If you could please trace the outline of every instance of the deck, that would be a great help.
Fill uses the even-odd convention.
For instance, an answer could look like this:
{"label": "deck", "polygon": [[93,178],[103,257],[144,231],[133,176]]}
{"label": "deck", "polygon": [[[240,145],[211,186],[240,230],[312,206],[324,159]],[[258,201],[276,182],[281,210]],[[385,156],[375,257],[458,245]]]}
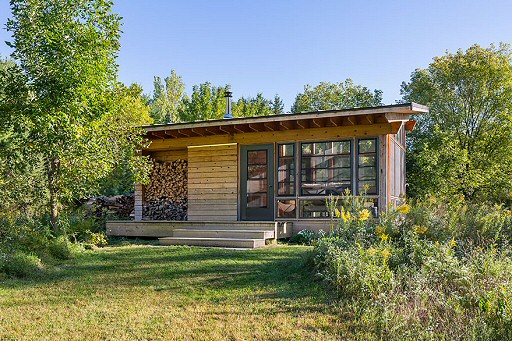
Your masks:
{"label": "deck", "polygon": [[292,222],[231,221],[107,221],[107,235],[112,236],[137,237],[148,237],[159,238],[161,245],[185,245],[231,247],[251,248],[264,246],[268,240],[272,240],[291,237],[292,231]]}

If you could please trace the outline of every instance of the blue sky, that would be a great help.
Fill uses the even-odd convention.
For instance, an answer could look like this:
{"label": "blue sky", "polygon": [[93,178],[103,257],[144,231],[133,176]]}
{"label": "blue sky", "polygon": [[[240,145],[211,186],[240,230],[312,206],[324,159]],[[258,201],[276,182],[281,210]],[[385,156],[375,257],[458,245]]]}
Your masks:
{"label": "blue sky", "polygon": [[[426,68],[433,57],[443,55],[446,50],[453,52],[460,48],[464,49],[476,43],[486,47],[491,43],[512,42],[512,0],[465,1],[447,0],[414,1],[374,0],[368,1],[234,0],[201,0],[178,1],[168,0],[125,1],[116,0],[115,11],[123,17],[122,46],[119,55],[119,79],[126,84],[138,82],[148,94],[152,91],[153,75],[168,76],[172,68],[182,76],[189,93],[192,85],[208,81],[216,85],[231,84],[235,99],[240,96],[254,96],[260,91],[267,97],[273,97],[277,92],[284,100],[287,111],[305,84],[315,85],[322,81],[339,82],[351,77],[356,83],[384,91],[384,103],[389,104],[400,98],[399,90],[402,81],[407,81],[414,68]],[[0,54],[6,57],[10,52],[3,42],[10,39],[4,25],[9,13],[8,0],[1,0],[0,5]]]}

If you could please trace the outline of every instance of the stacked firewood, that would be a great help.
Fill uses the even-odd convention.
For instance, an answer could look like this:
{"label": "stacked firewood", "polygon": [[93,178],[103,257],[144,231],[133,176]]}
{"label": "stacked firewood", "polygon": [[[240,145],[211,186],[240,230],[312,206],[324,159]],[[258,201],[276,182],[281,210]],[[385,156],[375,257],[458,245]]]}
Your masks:
{"label": "stacked firewood", "polygon": [[102,196],[89,199],[85,204],[86,210],[89,216],[93,216],[99,218],[103,218],[109,215],[113,215],[119,218],[129,218],[132,213],[134,209],[134,197],[132,193],[127,195],[119,195],[111,197]]}
{"label": "stacked firewood", "polygon": [[145,187],[144,198],[143,215],[145,219],[156,220],[186,220],[187,212],[187,160],[177,160],[172,162],[161,162],[155,161],[150,178],[150,183]]}

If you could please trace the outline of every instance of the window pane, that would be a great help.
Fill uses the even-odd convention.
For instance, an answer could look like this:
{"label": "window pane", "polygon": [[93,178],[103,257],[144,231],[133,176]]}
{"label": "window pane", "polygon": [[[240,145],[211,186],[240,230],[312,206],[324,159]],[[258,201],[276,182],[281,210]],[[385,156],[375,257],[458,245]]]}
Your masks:
{"label": "window pane", "polygon": [[260,150],[256,151],[248,151],[248,164],[251,165],[266,165],[267,163],[267,151],[265,150]]}
{"label": "window pane", "polygon": [[248,193],[265,192],[266,194],[268,186],[267,185],[267,179],[262,179],[264,180],[248,180],[247,183],[247,191]]}
{"label": "window pane", "polygon": [[334,142],[333,145],[333,150],[335,154],[350,154],[350,141],[344,141],[342,142]]}
{"label": "window pane", "polygon": [[294,182],[281,182],[279,183],[278,184],[278,195],[282,196],[289,195],[295,195]]}
{"label": "window pane", "polygon": [[325,200],[300,200],[300,216],[304,218],[327,217],[328,217],[328,213],[326,208],[326,204]]}
{"label": "window pane", "polygon": [[295,218],[296,216],[296,201],[294,200],[278,200],[277,203],[277,217],[280,218]]}
{"label": "window pane", "polygon": [[351,177],[351,169],[349,168],[337,168],[339,169],[334,169],[334,179],[345,180],[346,180],[350,181]]}
{"label": "window pane", "polygon": [[375,166],[376,164],[376,156],[374,155],[362,155],[360,156],[359,157],[359,165],[360,167],[365,166]]}
{"label": "window pane", "polygon": [[255,193],[253,194],[248,194],[247,197],[247,207],[252,208],[265,208],[268,206],[267,203],[267,193]]}
{"label": "window pane", "polygon": [[312,144],[310,143],[304,143],[306,144],[302,144],[302,155],[311,155],[312,153]]}
{"label": "window pane", "polygon": [[248,179],[262,179],[267,178],[267,165],[249,165],[247,166],[248,174]]}
{"label": "window pane", "polygon": [[278,158],[277,185],[277,193],[279,195],[295,195],[295,165],[294,144],[283,144],[278,146],[279,153]]}
{"label": "window pane", "polygon": [[376,151],[376,140],[374,139],[366,139],[364,140],[359,140],[359,153],[375,153]]}
{"label": "window pane", "polygon": [[340,194],[346,188],[351,188],[351,177],[352,159],[350,154],[351,150],[351,141],[335,141],[331,142],[305,143],[301,144],[301,148],[303,155],[301,165],[301,195],[315,195]]}
{"label": "window pane", "polygon": [[279,154],[280,157],[288,156],[292,156],[294,155],[294,151],[293,144],[284,144],[278,146]]}
{"label": "window pane", "polygon": [[375,167],[364,167],[359,169],[359,175],[358,179],[361,180],[375,180],[377,175]]}
{"label": "window pane", "polygon": [[366,193],[368,194],[372,194],[377,193],[377,187],[375,179],[374,181],[359,181],[358,183],[358,187],[359,193],[360,193],[364,192],[365,186],[367,186]]}
{"label": "window pane", "polygon": [[350,167],[351,165],[351,159],[350,155],[346,155],[342,156],[339,156],[334,159],[334,167]]}

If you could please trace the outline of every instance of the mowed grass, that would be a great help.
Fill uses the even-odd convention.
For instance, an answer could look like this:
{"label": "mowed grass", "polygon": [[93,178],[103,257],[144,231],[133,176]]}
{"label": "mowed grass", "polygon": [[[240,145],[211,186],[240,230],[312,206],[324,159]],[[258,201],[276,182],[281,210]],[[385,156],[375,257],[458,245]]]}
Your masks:
{"label": "mowed grass", "polygon": [[273,246],[252,250],[234,250],[210,248],[164,247],[149,245],[127,245],[88,251],[74,259],[45,270],[43,274],[27,279],[3,279],[0,283],[0,339],[95,340],[99,339],[134,340],[331,340],[343,338],[346,330],[340,321],[339,313],[322,283],[316,280],[307,260],[311,248],[298,246]]}

